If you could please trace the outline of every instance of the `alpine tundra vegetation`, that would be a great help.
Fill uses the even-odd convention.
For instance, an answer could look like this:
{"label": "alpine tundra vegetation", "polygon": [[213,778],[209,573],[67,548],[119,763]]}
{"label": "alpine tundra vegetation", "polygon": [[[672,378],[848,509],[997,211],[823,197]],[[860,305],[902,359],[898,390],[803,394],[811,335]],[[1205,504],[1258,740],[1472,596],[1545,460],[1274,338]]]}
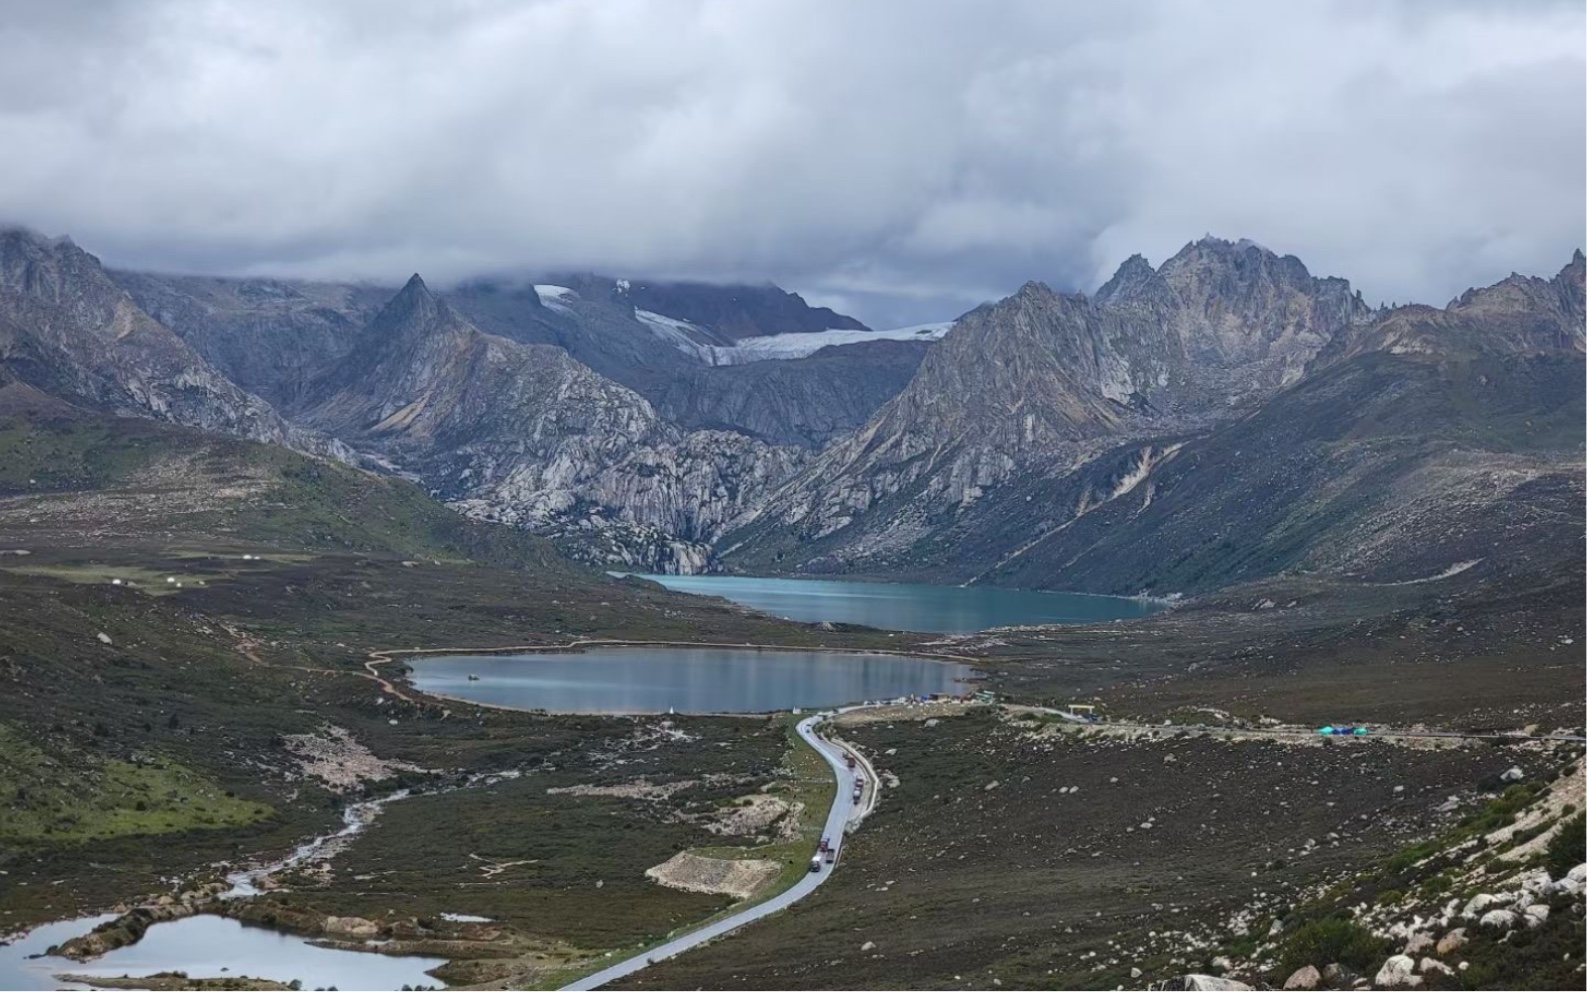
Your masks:
{"label": "alpine tundra vegetation", "polygon": [[1587,277],[1580,5],[922,4],[900,12],[853,4],[252,4],[154,2],[0,7],[0,481],[0,988],[217,989],[1581,989],[1587,976],[1587,627]]}

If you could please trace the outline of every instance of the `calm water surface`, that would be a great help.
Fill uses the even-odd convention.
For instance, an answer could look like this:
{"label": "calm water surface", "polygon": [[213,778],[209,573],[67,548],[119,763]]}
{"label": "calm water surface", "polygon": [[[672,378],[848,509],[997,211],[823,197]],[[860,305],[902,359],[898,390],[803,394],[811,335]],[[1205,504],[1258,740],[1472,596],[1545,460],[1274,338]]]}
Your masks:
{"label": "calm water surface", "polygon": [[107,976],[142,976],[165,971],[182,971],[193,977],[249,976],[287,982],[301,979],[304,988],[377,989],[395,990],[404,985],[442,986],[440,981],[424,973],[446,961],[438,958],[395,956],[318,948],[298,937],[244,925],[234,920],[206,914],[152,926],[141,941],[86,963],[57,958],[27,959],[52,945],[84,933],[110,917],[61,922],[43,926],[11,946],[0,947],[0,990],[61,989],[51,976],[61,973]]}
{"label": "calm water surface", "polygon": [[1053,592],[915,584],[720,576],[643,575],[648,579],[682,592],[723,597],[775,615],[799,621],[859,624],[894,630],[952,633],[966,633],[1004,625],[1093,623],[1146,616],[1162,608],[1158,603],[1124,598]]}
{"label": "calm water surface", "polygon": [[828,706],[915,693],[961,693],[970,687],[954,680],[971,675],[967,667],[914,658],[841,652],[627,647],[601,647],[579,652],[494,656],[449,656],[412,660],[413,684],[423,691],[494,705],[572,713],[688,713],[759,712]]}

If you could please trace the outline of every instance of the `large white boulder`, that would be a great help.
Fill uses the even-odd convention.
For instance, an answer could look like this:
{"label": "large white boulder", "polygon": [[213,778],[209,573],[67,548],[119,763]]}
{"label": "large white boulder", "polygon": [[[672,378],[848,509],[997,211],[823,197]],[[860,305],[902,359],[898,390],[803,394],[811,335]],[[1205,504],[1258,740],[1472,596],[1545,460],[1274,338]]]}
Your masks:
{"label": "large white boulder", "polygon": [[1508,898],[1490,893],[1478,893],[1467,902],[1461,912],[1461,916],[1465,918],[1477,918],[1493,907],[1503,905],[1509,902]]}
{"label": "large white boulder", "polygon": [[1517,916],[1513,911],[1502,909],[1488,910],[1479,920],[1480,926],[1502,930],[1507,930],[1514,927],[1517,922]]}
{"label": "large white boulder", "polygon": [[1316,966],[1308,965],[1291,974],[1282,987],[1287,990],[1314,990],[1320,985],[1322,977]]}
{"label": "large white boulder", "polygon": [[1384,988],[1421,985],[1421,978],[1415,975],[1415,960],[1406,955],[1396,955],[1390,957],[1379,970],[1374,979],[1374,985]]}
{"label": "large white boulder", "polygon": [[1521,920],[1530,928],[1536,928],[1542,926],[1548,919],[1550,912],[1549,906],[1542,904],[1534,904],[1528,906],[1523,910]]}
{"label": "large white boulder", "polygon": [[1555,884],[1558,890],[1574,895],[1581,895],[1587,888],[1587,862],[1573,868],[1560,880]]}

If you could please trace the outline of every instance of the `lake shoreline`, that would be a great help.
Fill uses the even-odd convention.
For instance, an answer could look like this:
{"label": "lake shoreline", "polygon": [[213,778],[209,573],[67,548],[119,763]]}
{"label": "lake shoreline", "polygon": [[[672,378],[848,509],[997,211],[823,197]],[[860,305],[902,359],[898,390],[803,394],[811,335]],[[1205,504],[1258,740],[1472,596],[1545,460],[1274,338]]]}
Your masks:
{"label": "lake shoreline", "polygon": [[684,576],[640,573],[608,573],[616,577],[640,580],[681,594],[719,600],[766,616],[809,624],[824,623],[911,634],[968,635],[1004,627],[1042,625],[1090,625],[1142,619],[1172,606],[1172,599],[1140,595],[1128,596],[1048,590],[1019,590],[1000,587],[844,579],[734,576],[709,574]]}
{"label": "lake shoreline", "polygon": [[865,700],[927,696],[968,696],[985,677],[966,659],[928,658],[908,651],[843,650],[689,643],[663,645],[647,642],[638,644],[600,643],[556,651],[433,654],[406,660],[406,683],[419,693],[440,700],[532,713],[610,717],[727,715],[759,717],[814,710]]}

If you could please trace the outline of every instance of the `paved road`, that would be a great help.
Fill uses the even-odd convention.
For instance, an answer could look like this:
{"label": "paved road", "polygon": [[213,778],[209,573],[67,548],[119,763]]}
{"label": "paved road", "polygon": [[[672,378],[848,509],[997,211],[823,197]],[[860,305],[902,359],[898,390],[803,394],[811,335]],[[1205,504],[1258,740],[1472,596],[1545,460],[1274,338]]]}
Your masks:
{"label": "paved road", "polygon": [[[822,872],[806,874],[792,887],[776,896],[722,920],[698,929],[634,957],[618,963],[564,986],[562,990],[595,990],[605,984],[733,931],[746,924],[784,909],[812,892],[827,879],[836,866],[823,866]],[[804,719],[796,726],[800,736],[823,756],[834,770],[838,783],[837,795],[827,819],[823,835],[838,846],[841,859],[845,826],[850,816],[854,776],[848,769],[841,750],[816,736],[813,728],[825,715],[818,714]]]}

